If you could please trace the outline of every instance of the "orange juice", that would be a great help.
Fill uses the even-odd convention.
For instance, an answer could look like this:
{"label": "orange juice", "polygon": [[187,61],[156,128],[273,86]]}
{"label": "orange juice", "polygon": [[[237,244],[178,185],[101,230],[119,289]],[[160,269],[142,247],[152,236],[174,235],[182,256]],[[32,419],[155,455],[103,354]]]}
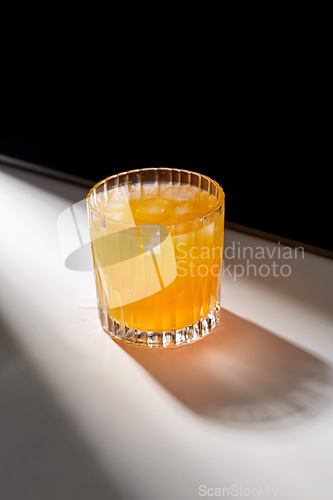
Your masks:
{"label": "orange juice", "polygon": [[[221,188],[206,177],[207,190],[198,185],[166,182],[162,179],[152,182],[135,182],[114,186],[94,194],[94,200],[90,202],[90,227],[98,298],[103,328],[113,336],[141,345],[176,345],[195,340],[203,336],[213,328],[218,319],[224,226],[224,196]],[[115,242],[111,251],[110,241]]]}

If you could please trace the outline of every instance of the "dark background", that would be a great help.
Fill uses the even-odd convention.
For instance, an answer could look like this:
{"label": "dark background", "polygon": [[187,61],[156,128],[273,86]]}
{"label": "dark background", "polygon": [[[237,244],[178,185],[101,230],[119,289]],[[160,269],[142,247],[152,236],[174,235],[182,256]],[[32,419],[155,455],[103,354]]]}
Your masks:
{"label": "dark background", "polygon": [[318,121],[312,109],[299,97],[271,95],[261,96],[234,92],[232,98],[225,97],[218,103],[217,98],[197,101],[195,95],[166,96],[165,91],[151,96],[148,103],[147,96],[135,95],[127,99],[126,92],[105,100],[103,91],[88,103],[83,95],[81,100],[67,95],[66,104],[55,102],[52,95],[36,105],[25,96],[12,105],[4,103],[0,108],[0,153],[95,181],[124,170],[145,167],[172,167],[188,169],[209,175],[220,183],[226,193],[226,220],[324,249],[333,251],[333,241],[330,218],[332,213],[331,204],[329,161],[323,153],[322,143],[325,139],[321,129],[318,133]]}

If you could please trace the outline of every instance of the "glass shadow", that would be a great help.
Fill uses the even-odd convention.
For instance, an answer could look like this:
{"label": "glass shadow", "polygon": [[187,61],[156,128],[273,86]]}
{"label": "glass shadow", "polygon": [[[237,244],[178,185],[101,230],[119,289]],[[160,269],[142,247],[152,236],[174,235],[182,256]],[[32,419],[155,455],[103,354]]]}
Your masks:
{"label": "glass shadow", "polygon": [[332,403],[333,397],[332,379],[333,371],[329,364],[267,330],[225,309],[221,309],[221,321],[211,334],[194,344],[168,349],[149,349],[132,346],[120,341],[116,343],[141,365],[162,385],[182,403],[199,416],[228,426],[245,427],[253,427],[289,425],[314,416]]}

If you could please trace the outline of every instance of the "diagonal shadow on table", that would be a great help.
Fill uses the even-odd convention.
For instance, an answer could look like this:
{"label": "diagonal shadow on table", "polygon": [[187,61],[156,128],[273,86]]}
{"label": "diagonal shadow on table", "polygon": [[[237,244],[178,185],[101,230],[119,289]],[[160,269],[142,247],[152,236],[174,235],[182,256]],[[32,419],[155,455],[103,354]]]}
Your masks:
{"label": "diagonal shadow on table", "polygon": [[37,500],[57,500],[61,499],[72,500],[90,500],[94,498],[101,500],[120,500],[121,496],[115,479],[111,481],[94,455],[83,441],[77,429],[61,408],[41,376],[15,340],[15,336],[11,328],[0,314],[0,491],[0,498],[4,500],[32,499]]}
{"label": "diagonal shadow on table", "polygon": [[118,345],[137,361],[162,385],[192,411],[207,419],[211,419],[225,425],[247,427],[286,425],[311,417],[324,409],[333,399],[332,381],[333,377],[333,369],[329,364],[265,329],[222,308],[220,322],[212,333],[205,338],[191,345],[168,349],[150,349],[132,346],[118,341]]}

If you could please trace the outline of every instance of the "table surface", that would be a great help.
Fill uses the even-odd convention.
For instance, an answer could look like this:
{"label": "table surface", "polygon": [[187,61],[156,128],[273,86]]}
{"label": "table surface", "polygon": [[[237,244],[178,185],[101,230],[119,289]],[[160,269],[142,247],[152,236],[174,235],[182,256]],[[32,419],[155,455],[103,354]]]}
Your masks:
{"label": "table surface", "polygon": [[137,348],[116,343],[102,331],[97,315],[95,287],[92,272],[74,271],[65,268],[58,239],[57,219],[64,210],[86,197],[87,188],[7,166],[0,166],[1,209],[0,214],[0,405],[0,499],[51,500],[55,499],[188,500],[206,496],[267,497],[330,499],[333,486],[331,471],[333,460],[333,326],[332,309],[333,287],[333,260],[231,230],[226,230],[221,320],[212,334],[192,345],[166,350]]}

